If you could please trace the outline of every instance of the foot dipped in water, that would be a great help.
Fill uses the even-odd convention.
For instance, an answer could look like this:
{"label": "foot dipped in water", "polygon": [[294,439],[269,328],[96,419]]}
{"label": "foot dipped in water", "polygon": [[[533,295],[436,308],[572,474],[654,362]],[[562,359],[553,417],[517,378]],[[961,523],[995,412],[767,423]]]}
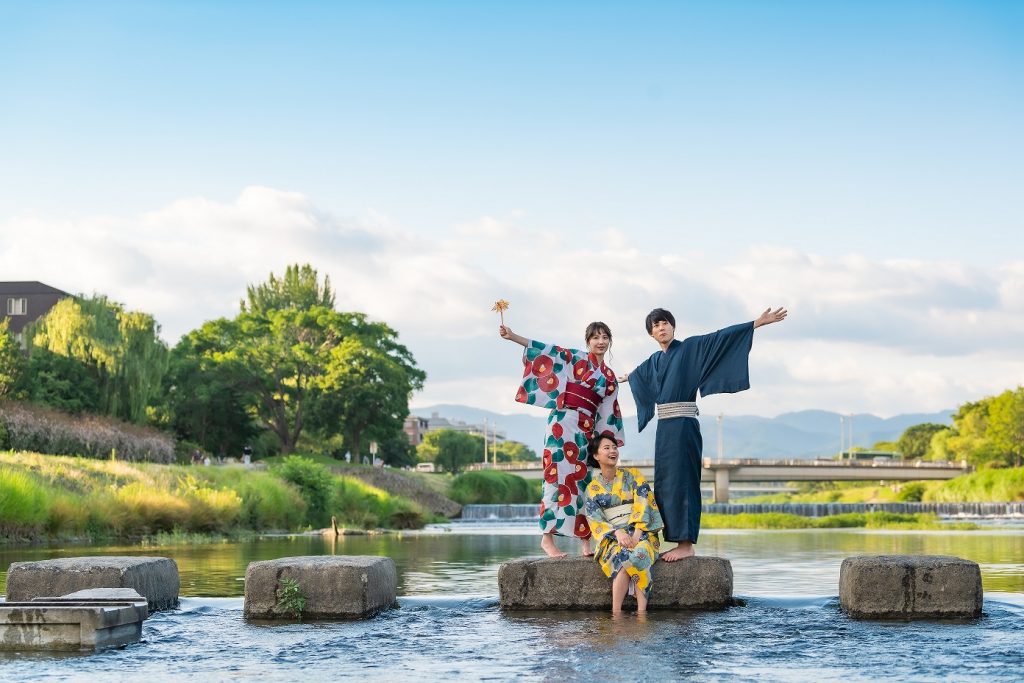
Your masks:
{"label": "foot dipped in water", "polygon": [[660,559],[664,561],[671,562],[690,557],[695,556],[695,551],[692,543],[687,541],[679,543],[676,547],[660,556]]}
{"label": "foot dipped in water", "polygon": [[560,551],[553,540],[553,535],[545,533],[542,537],[541,547],[548,556],[557,558],[564,557],[568,554],[567,553]]}

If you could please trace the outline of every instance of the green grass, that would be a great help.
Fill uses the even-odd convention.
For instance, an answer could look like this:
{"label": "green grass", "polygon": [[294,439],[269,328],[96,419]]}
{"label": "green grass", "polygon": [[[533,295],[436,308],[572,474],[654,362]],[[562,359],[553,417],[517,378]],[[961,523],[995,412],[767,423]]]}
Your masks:
{"label": "green grass", "polygon": [[287,531],[328,525],[333,515],[340,526],[366,528],[418,528],[433,519],[411,501],[375,488],[352,477],[336,476],[315,461],[296,458],[292,465],[321,484],[315,492],[283,477],[273,467],[269,472],[240,467],[201,467],[125,462],[29,453],[0,452],[0,543],[53,539],[147,539],[146,543],[159,543],[162,539],[235,536],[258,531]]}
{"label": "green grass", "polygon": [[1024,466],[1015,468],[982,470],[943,482],[932,482],[924,493],[923,500],[931,502],[1005,502],[1024,501]]}
{"label": "green grass", "polygon": [[867,486],[853,482],[826,484],[827,489],[747,497],[733,501],[739,503],[873,503],[921,501],[928,502],[1005,502],[1024,501],[1024,467],[1015,468],[983,470],[944,481],[926,481],[904,482],[883,486],[875,484]]}
{"label": "green grass", "polygon": [[879,512],[851,513],[814,518],[782,513],[746,513],[733,515],[719,514],[702,514],[701,519],[701,527],[715,529],[789,529],[844,528],[926,530],[948,529],[959,530],[974,530],[980,528],[974,523],[943,523],[935,514],[906,514]]}

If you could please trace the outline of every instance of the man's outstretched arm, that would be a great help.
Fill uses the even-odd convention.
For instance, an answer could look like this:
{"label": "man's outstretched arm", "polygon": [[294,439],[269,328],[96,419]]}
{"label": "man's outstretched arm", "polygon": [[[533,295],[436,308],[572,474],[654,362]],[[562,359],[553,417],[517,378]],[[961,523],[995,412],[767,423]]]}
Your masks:
{"label": "man's outstretched arm", "polygon": [[764,325],[782,321],[786,318],[788,312],[785,308],[780,307],[773,311],[769,306],[753,323],[754,329]]}

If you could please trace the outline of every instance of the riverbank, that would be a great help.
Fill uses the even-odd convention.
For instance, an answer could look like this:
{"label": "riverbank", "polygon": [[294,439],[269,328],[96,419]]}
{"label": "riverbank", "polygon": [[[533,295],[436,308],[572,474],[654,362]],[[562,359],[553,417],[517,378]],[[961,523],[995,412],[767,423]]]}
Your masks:
{"label": "riverbank", "polygon": [[160,534],[197,534],[201,537],[236,538],[247,533],[299,530],[329,526],[334,516],[339,526],[361,529],[384,528],[418,528],[442,518],[408,499],[377,488],[356,477],[331,473],[327,468],[301,457],[291,457],[265,470],[242,466],[207,467],[136,463],[22,452],[0,452],[0,543],[11,545],[70,539],[95,541],[117,539],[136,541],[160,538]]}
{"label": "riverbank", "polygon": [[1024,467],[982,470],[945,481],[921,481],[887,484],[830,483],[812,484],[805,490],[795,493],[785,493],[737,498],[735,503],[874,503],[905,502],[968,503],[1024,501]]}

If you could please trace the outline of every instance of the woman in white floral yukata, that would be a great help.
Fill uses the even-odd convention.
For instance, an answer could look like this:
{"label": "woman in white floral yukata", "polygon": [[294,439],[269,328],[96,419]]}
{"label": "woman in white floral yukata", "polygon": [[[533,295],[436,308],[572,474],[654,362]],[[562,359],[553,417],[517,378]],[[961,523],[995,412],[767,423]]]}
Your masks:
{"label": "woman in white floral yukata", "polygon": [[604,322],[593,322],[585,330],[586,351],[553,345],[519,336],[504,324],[498,329],[501,337],[524,346],[524,373],[515,400],[549,410],[546,438],[543,451],[544,484],[540,508],[541,548],[551,557],[566,556],[556,545],[553,535],[575,536],[583,540],[583,555],[592,555],[590,542],[591,532],[587,519],[580,507],[580,496],[590,480],[587,464],[588,443],[594,435],[606,434],[620,446],[624,444],[622,419],[617,400],[618,385],[614,373],[603,361],[612,343],[611,330]]}

